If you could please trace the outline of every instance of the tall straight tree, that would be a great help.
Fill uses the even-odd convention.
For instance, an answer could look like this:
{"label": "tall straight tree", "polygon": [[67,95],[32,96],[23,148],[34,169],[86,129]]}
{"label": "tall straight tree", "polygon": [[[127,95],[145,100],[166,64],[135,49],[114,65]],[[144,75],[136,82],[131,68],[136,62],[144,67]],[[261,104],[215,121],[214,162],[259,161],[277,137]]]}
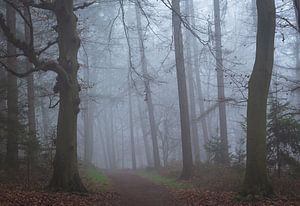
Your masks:
{"label": "tall straight tree", "polygon": [[90,83],[90,79],[89,64],[88,57],[86,57],[86,62],[87,66],[86,70],[84,74],[84,78],[88,86],[86,90],[86,98],[83,104],[84,105],[84,109],[83,114],[84,118],[84,160],[86,164],[92,164],[93,148],[93,111],[91,103],[89,99],[90,93],[89,85]]}
{"label": "tall straight tree", "polygon": [[[7,73],[7,109],[8,113],[7,120],[7,144],[6,159],[6,163],[7,169],[13,169],[17,168],[18,164],[18,128],[19,124],[18,119],[18,92],[17,77],[11,73]],[[11,5],[7,3],[6,6],[6,15],[7,25],[10,31],[14,35],[16,35],[16,11]],[[7,44],[7,53],[9,57],[7,59],[7,65],[10,70],[16,71],[17,67],[16,51],[16,47],[12,43],[8,41]]]}
{"label": "tall straight tree", "polygon": [[267,102],[273,67],[274,55],[275,19],[276,21],[275,10],[275,4],[274,0],[270,0],[266,1],[262,0],[256,0],[258,18],[256,44],[256,57],[254,67],[249,81],[248,90],[247,122],[247,154],[246,171],[244,183],[243,194],[260,195],[266,196],[272,193],[272,188],[268,180],[267,174],[266,151],[266,122]]}
{"label": "tall straight tree", "polygon": [[[193,72],[195,73],[197,90],[198,98],[198,102],[200,114],[204,114],[205,110],[204,99],[201,82],[200,73],[200,61],[201,53],[203,52],[199,52],[199,45],[196,38],[194,36],[192,39],[192,43],[194,62],[194,68]],[[204,144],[207,144],[208,142],[208,138],[209,134],[208,133],[207,119],[206,117],[202,117],[200,121],[201,123],[203,135]],[[191,16],[191,24],[193,28],[196,28],[194,5],[194,4],[193,0],[190,0],[190,12],[189,12]]]}
{"label": "tall straight tree", "polygon": [[[194,83],[193,74],[194,66],[192,60],[192,53],[191,46],[193,42],[192,41],[192,35],[189,30],[186,30],[185,48],[186,54],[186,62],[185,60],[187,71],[188,95],[189,99],[190,117],[191,135],[193,146],[194,160],[196,164],[200,164],[200,147],[198,131],[198,127],[196,119],[196,109],[195,98]],[[190,0],[186,0],[185,3],[185,14],[187,17],[188,22],[191,23],[191,18],[190,13],[191,9]]]}
{"label": "tall straight tree", "polygon": [[187,92],[186,77],[184,61],[183,44],[182,32],[181,27],[180,4],[179,0],[172,0],[172,16],[173,32],[175,48],[175,55],[176,63],[177,79],[179,100],[180,114],[181,132],[182,148],[182,152],[183,168],[181,176],[182,179],[188,179],[192,176],[193,163],[191,142],[190,127],[190,122],[189,113]]}
{"label": "tall straight tree", "polygon": [[[35,101],[34,82],[34,74],[31,74],[27,76],[27,89],[28,109],[28,114],[29,134],[34,138],[36,138],[36,124],[35,105]],[[28,24],[24,23],[25,36],[25,40],[29,45],[30,43],[30,29]],[[30,20],[30,14],[28,8],[25,8],[24,11],[24,15],[26,19]],[[32,66],[30,62],[27,59],[26,62],[26,70],[28,71],[30,70]]]}
{"label": "tall straight tree", "polygon": [[147,69],[146,55],[145,52],[144,41],[142,29],[141,17],[139,9],[139,2],[137,1],[135,5],[136,16],[137,22],[137,28],[139,41],[140,59],[142,67],[142,72],[145,90],[145,96],[146,94],[145,100],[147,105],[149,118],[151,132],[153,151],[154,168],[159,168],[160,166],[160,159],[158,143],[157,138],[157,130],[155,121],[154,110],[154,106],[153,106],[151,90],[149,76]]}
{"label": "tall straight tree", "polygon": [[151,155],[151,153],[147,136],[146,127],[145,119],[144,118],[142,109],[142,105],[140,100],[141,99],[137,97],[138,107],[140,123],[141,128],[142,132],[142,134],[144,142],[146,157],[148,167],[149,166],[153,165]]}
{"label": "tall straight tree", "polygon": [[214,15],[215,33],[214,38],[215,36],[215,50],[217,78],[218,95],[219,109],[219,118],[220,130],[220,134],[222,149],[221,154],[222,152],[222,159],[223,163],[227,163],[229,162],[228,141],[227,127],[226,108],[225,96],[224,79],[223,56],[222,58],[222,35],[221,26],[220,5],[220,0],[214,0]]}
{"label": "tall straight tree", "polygon": [[134,132],[133,123],[133,119],[132,102],[131,85],[132,84],[128,83],[129,87],[128,88],[128,103],[129,113],[129,117],[130,139],[131,147],[132,163],[132,169],[136,169],[136,158],[135,145]]}

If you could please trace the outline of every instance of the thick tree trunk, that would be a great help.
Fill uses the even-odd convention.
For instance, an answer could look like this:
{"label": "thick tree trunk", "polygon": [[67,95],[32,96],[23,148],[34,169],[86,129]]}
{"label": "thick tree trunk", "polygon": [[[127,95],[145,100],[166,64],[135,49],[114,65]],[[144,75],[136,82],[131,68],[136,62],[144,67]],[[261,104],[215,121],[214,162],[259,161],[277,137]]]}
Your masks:
{"label": "thick tree trunk", "polygon": [[145,100],[147,104],[148,111],[150,124],[151,133],[153,150],[154,167],[159,169],[160,165],[160,159],[158,143],[157,138],[157,130],[155,120],[154,112],[154,108],[152,100],[152,96],[151,91],[149,77],[147,70],[147,66],[145,52],[143,34],[142,36],[141,16],[136,2],[135,8],[136,12],[137,24],[138,36],[139,40],[140,58],[142,66],[142,72],[144,81],[145,91],[145,96],[146,94]]}
{"label": "thick tree trunk", "polygon": [[77,149],[77,116],[79,112],[79,106],[80,102],[79,93],[79,86],[77,76],[79,65],[77,60],[77,56],[80,45],[80,40],[77,31],[77,18],[73,12],[73,0],[61,0],[55,2],[55,13],[57,20],[58,43],[59,49],[59,58],[58,60],[61,67],[64,68],[68,76],[68,80],[59,78],[57,83],[60,99],[57,130],[56,153],[54,161],[54,167],[53,176],[48,187],[53,190],[74,191],[86,191],[86,190],[81,181],[78,170]]}
{"label": "thick tree trunk", "polygon": [[221,28],[220,7],[220,0],[214,0],[214,12],[215,34],[215,40],[216,62],[217,78],[218,92],[219,112],[220,134],[221,141],[222,147],[222,155],[223,159],[222,160],[225,164],[229,163],[228,139],[227,128],[226,107],[225,97],[224,78],[224,73],[222,51],[222,37]]}
{"label": "thick tree trunk", "polygon": [[272,188],[268,181],[267,174],[266,151],[266,122],[267,102],[273,66],[274,56],[275,17],[275,5],[274,0],[265,1],[257,0],[258,21],[256,51],[256,57],[253,71],[249,83],[247,115],[247,154],[246,171],[243,194],[259,195],[266,196],[272,193]]}
{"label": "thick tree trunk", "polygon": [[133,122],[133,117],[132,104],[132,100],[130,84],[129,85],[128,97],[129,101],[128,103],[129,111],[129,118],[130,138],[131,147],[132,163],[132,169],[136,169],[136,160],[135,143],[134,137]]}
{"label": "thick tree trunk", "polygon": [[188,102],[187,91],[186,78],[184,62],[183,45],[180,15],[181,14],[180,9],[180,5],[179,0],[172,0],[172,17],[173,31],[175,47],[176,68],[177,74],[178,92],[179,98],[180,116],[181,128],[182,150],[183,168],[181,176],[182,179],[189,179],[192,174],[193,164],[191,142],[190,128],[189,115]]}
{"label": "thick tree trunk", "polygon": [[[192,38],[190,31],[186,30],[185,51],[186,49],[186,64],[188,80],[187,79],[188,85],[188,89],[189,103],[190,113],[191,135],[193,148],[194,158],[195,163],[198,164],[201,162],[200,157],[200,147],[198,131],[196,117],[196,110],[195,99],[194,84],[193,73],[194,67],[193,67],[191,50]],[[191,23],[190,12],[191,8],[190,7],[190,1],[188,0],[186,1],[185,2],[185,15],[189,18],[187,18],[189,23]]]}
{"label": "thick tree trunk", "polygon": [[[10,73],[7,73],[7,111],[8,109],[7,118],[7,144],[6,163],[7,169],[16,169],[18,166],[18,132],[19,128],[18,113],[18,90],[17,77]],[[16,13],[15,9],[10,6],[11,5],[6,4],[6,14],[7,24],[11,31],[15,36],[16,30]],[[8,55],[13,57],[7,58],[7,66],[12,70],[16,71],[17,67],[17,58],[12,56],[16,55],[16,48],[11,43],[7,42],[7,49]]]}

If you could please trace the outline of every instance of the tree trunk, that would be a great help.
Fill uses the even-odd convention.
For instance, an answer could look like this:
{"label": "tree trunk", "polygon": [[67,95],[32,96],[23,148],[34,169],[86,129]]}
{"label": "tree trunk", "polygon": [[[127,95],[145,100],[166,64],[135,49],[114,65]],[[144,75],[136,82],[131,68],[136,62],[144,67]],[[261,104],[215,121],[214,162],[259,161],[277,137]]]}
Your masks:
{"label": "tree trunk", "polygon": [[117,167],[116,159],[115,142],[114,124],[114,117],[113,106],[113,102],[111,102],[110,106],[109,110],[110,108],[110,132],[111,148],[111,154],[110,154],[112,162],[112,169],[116,169]]}
{"label": "tree trunk", "polygon": [[172,17],[173,31],[175,47],[176,68],[177,74],[178,92],[179,98],[180,116],[181,128],[182,150],[183,168],[181,176],[182,179],[189,179],[192,174],[193,164],[191,142],[190,128],[189,115],[188,103],[187,90],[185,68],[184,63],[183,44],[182,35],[180,13],[180,5],[179,0],[172,0]]}
{"label": "tree trunk", "polygon": [[224,74],[222,51],[222,37],[221,28],[220,7],[220,0],[214,0],[214,12],[215,34],[215,40],[216,62],[217,78],[218,92],[219,112],[220,134],[222,149],[221,154],[223,158],[222,159],[223,163],[228,164],[229,162],[228,140],[227,131],[226,105],[225,98],[224,78]]}
{"label": "tree trunk", "polygon": [[[198,96],[198,101],[200,113],[200,115],[204,113],[205,112],[204,99],[201,82],[200,73],[200,55],[198,43],[196,38],[194,36],[193,38],[192,45],[194,57],[194,68],[193,72],[195,73],[196,80],[196,84]],[[208,142],[209,136],[208,132],[206,116],[200,120],[202,128],[203,136],[203,140],[204,144],[207,144]],[[190,12],[189,12],[191,16],[191,23],[194,28],[196,27],[195,19],[195,15],[194,8],[193,0],[190,0]],[[203,144],[203,148],[204,150],[204,146]],[[205,155],[205,150],[204,153]]]}
{"label": "tree trunk", "polygon": [[[7,75],[7,111],[8,109],[7,118],[7,144],[6,163],[7,169],[16,169],[18,166],[18,132],[19,128],[18,113],[18,90],[17,77],[12,74],[8,72]],[[6,4],[6,14],[7,24],[11,31],[15,36],[16,32],[16,13],[15,9],[10,6],[11,5]],[[12,57],[16,55],[16,49],[12,43],[7,42],[7,51],[9,56],[11,57],[7,58],[7,65],[11,70],[16,71],[17,67],[17,61],[16,57]]]}
{"label": "tree trunk", "polygon": [[256,46],[256,58],[252,74],[249,83],[247,114],[247,152],[246,173],[244,183],[243,194],[259,195],[266,196],[272,193],[272,188],[268,181],[267,174],[266,151],[266,121],[267,103],[268,95],[272,73],[274,57],[274,47],[275,25],[275,5],[274,0],[265,1],[257,0],[258,20]]}
{"label": "tree trunk", "polygon": [[132,162],[132,169],[136,169],[136,161],[135,142],[134,138],[133,121],[133,117],[132,104],[132,100],[130,84],[129,83],[128,93],[129,103],[128,108],[129,106],[129,117],[130,137],[131,148]]}
{"label": "tree trunk", "polygon": [[61,0],[55,2],[55,13],[57,20],[58,43],[59,51],[59,58],[58,60],[60,65],[66,72],[68,76],[68,81],[58,78],[57,86],[59,90],[60,102],[59,109],[57,130],[56,153],[54,161],[54,167],[53,176],[48,187],[53,190],[74,191],[86,191],[86,190],[80,179],[78,170],[77,149],[77,116],[79,112],[79,106],[80,102],[79,93],[79,86],[77,77],[79,66],[77,59],[77,56],[80,45],[80,40],[77,31],[77,18],[73,12],[73,0]]}
{"label": "tree trunk", "polygon": [[157,138],[157,130],[155,121],[154,110],[154,106],[153,106],[151,90],[148,72],[147,71],[147,66],[145,52],[143,35],[142,34],[141,17],[137,3],[136,2],[135,6],[137,22],[137,26],[139,42],[140,58],[142,66],[142,71],[145,89],[145,96],[146,94],[145,100],[147,104],[148,111],[150,124],[151,133],[153,150],[154,166],[157,170],[160,166],[160,159],[158,143]]}
{"label": "tree trunk", "polygon": [[[34,76],[35,75],[31,74],[27,76],[27,90],[28,108],[28,112],[27,117],[28,115],[29,130],[29,134],[34,138],[36,138],[36,128],[35,109],[35,102],[34,83]],[[25,23],[25,40],[29,45],[30,43],[30,30],[29,26]],[[31,63],[27,60],[26,61],[26,70],[30,70],[32,67]],[[28,19],[30,18],[28,10],[25,7],[24,12],[24,16]]]}
{"label": "tree trunk", "polygon": [[149,149],[149,144],[147,136],[145,120],[144,121],[143,112],[141,107],[141,103],[139,99],[138,100],[138,106],[140,121],[141,128],[144,142],[146,156],[147,164],[148,166],[152,166],[153,164],[151,156],[150,147]]}
{"label": "tree trunk", "polygon": [[[194,156],[194,160],[197,165],[201,162],[200,157],[200,147],[198,131],[196,117],[196,111],[195,98],[194,85],[193,72],[194,68],[192,62],[191,50],[192,38],[190,31],[186,30],[186,42],[185,46],[186,50],[186,64],[188,80],[187,79],[188,84],[189,104],[190,111],[191,135],[193,148]],[[185,14],[188,18],[187,19],[189,23],[191,23],[190,12],[190,1],[188,0],[186,1],[185,2]],[[198,54],[193,54],[196,55]]]}
{"label": "tree trunk", "polygon": [[[91,102],[89,100],[90,91],[89,88],[87,88],[86,93],[86,98],[84,102],[84,109],[83,113],[84,119],[84,162],[89,165],[93,164],[92,163],[93,147],[93,114]],[[89,73],[89,66],[87,66],[84,78],[88,85],[89,85],[90,74]],[[89,65],[88,60],[87,61],[87,65]]]}

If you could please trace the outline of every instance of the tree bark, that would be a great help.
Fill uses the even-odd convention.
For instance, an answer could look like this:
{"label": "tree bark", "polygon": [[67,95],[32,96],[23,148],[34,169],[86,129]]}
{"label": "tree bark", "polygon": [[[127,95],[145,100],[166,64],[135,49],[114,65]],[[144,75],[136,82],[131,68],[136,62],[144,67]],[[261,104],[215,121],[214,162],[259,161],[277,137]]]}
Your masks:
{"label": "tree bark", "polygon": [[[18,113],[18,90],[17,77],[12,74],[8,72],[7,75],[7,111],[8,109],[7,118],[7,144],[6,159],[6,163],[7,169],[16,169],[18,166],[18,132],[19,128]],[[12,34],[16,36],[16,13],[15,9],[8,4],[6,4],[6,14],[7,24]],[[11,43],[7,41],[7,52],[10,57],[7,58],[7,64],[10,70],[16,71],[17,67],[17,58],[13,56],[16,55],[16,50],[15,46]]]}
{"label": "tree bark", "polygon": [[[186,49],[186,64],[188,80],[187,79],[188,87],[188,94],[189,100],[190,116],[191,136],[193,148],[194,156],[194,160],[197,165],[201,162],[200,157],[200,147],[198,131],[196,117],[196,109],[195,100],[194,83],[193,74],[194,66],[192,62],[192,54],[191,50],[192,38],[190,31],[186,30],[185,51]],[[191,23],[190,10],[191,10],[190,5],[190,1],[188,0],[186,1],[185,2],[185,14],[187,17],[188,22]]]}
{"label": "tree bark", "polygon": [[[27,117],[28,115],[29,130],[29,134],[34,138],[36,138],[36,123],[35,106],[35,102],[34,83],[34,76],[35,75],[31,74],[27,76],[27,90],[28,108],[28,112]],[[25,38],[25,43],[26,41],[29,45],[30,43],[30,30],[29,26],[25,23],[24,22]],[[26,70],[29,71],[32,67],[31,63],[27,60],[26,61]],[[24,11],[24,15],[29,21],[29,12],[25,7]]]}
{"label": "tree bark", "polygon": [[181,20],[179,15],[181,14],[180,9],[180,5],[179,0],[172,0],[172,16],[173,32],[175,48],[176,67],[177,75],[178,92],[179,98],[180,115],[181,131],[182,147],[182,151],[183,169],[181,175],[181,179],[189,179],[192,174],[193,164],[191,142],[190,127],[189,114],[188,103],[187,90],[185,68],[184,64],[183,43],[181,25]]}
{"label": "tree bark", "polygon": [[222,158],[223,163],[228,164],[229,162],[228,140],[227,128],[226,107],[225,97],[224,78],[223,58],[222,55],[222,35],[221,28],[220,7],[220,0],[214,0],[214,12],[215,34],[215,42],[216,60],[217,82],[218,91],[219,111],[220,134],[220,135],[222,147],[222,151],[221,151],[223,159]]}
{"label": "tree bark", "polygon": [[73,0],[61,0],[59,1],[55,1],[55,10],[54,10],[57,20],[58,43],[59,51],[59,65],[65,70],[68,75],[68,81],[58,78],[57,86],[58,88],[60,100],[59,109],[57,130],[56,153],[54,161],[54,169],[52,178],[48,187],[53,190],[74,191],[87,191],[81,181],[78,170],[77,149],[77,116],[79,112],[79,106],[80,102],[79,93],[79,86],[77,77],[79,66],[77,56],[80,45],[80,39],[77,32],[77,18],[73,12]]}
{"label": "tree bark", "polygon": [[267,196],[272,193],[272,188],[268,180],[267,173],[266,150],[266,122],[267,102],[273,66],[274,56],[275,17],[275,5],[274,0],[265,1],[257,0],[256,5],[257,3],[258,21],[256,43],[256,59],[251,77],[249,81],[247,114],[247,152],[246,173],[244,183],[243,194],[246,195],[250,194],[255,195]]}
{"label": "tree bark", "polygon": [[[205,111],[204,98],[203,94],[202,89],[200,74],[200,55],[198,43],[196,38],[194,37],[193,36],[192,45],[194,57],[194,68],[193,72],[195,73],[196,80],[196,84],[198,96],[198,103],[199,107],[200,115],[204,113]],[[201,119],[201,123],[203,135],[203,141],[205,145],[206,143],[207,145],[209,137],[208,130],[207,121],[206,117],[205,117]],[[193,0],[190,0],[190,12],[189,12],[191,16],[191,23],[194,28],[196,27],[195,19],[194,4]],[[204,154],[206,153],[204,150]],[[204,144],[203,146],[204,149]]]}
{"label": "tree bark", "polygon": [[[86,93],[86,98],[84,102],[84,109],[83,113],[84,119],[84,162],[89,165],[93,164],[92,163],[93,149],[93,115],[92,106],[89,100],[90,91],[89,88],[87,88]],[[90,83],[90,77],[89,70],[89,66],[87,66],[84,77],[87,84],[89,85]],[[88,60],[87,61],[87,65],[89,65]]]}
{"label": "tree bark", "polygon": [[148,72],[147,69],[147,65],[145,53],[144,42],[143,36],[142,34],[141,17],[137,3],[136,2],[135,6],[137,22],[137,28],[139,41],[140,59],[142,66],[142,71],[144,83],[145,91],[145,96],[146,94],[145,100],[147,104],[149,119],[151,132],[153,151],[154,166],[157,170],[160,166],[160,159],[158,143],[157,138],[157,130],[155,121],[154,110],[154,106],[153,106],[151,90]]}
{"label": "tree bark", "polygon": [[129,111],[129,118],[130,138],[131,148],[132,162],[132,169],[136,169],[136,160],[135,143],[134,137],[133,122],[133,117],[132,104],[132,100],[130,84],[129,85],[128,95],[129,103],[128,101],[129,105],[128,103]]}
{"label": "tree bark", "polygon": [[142,107],[140,100],[138,98],[138,106],[140,121],[141,128],[144,142],[146,156],[147,164],[148,166],[152,166],[153,164],[151,156],[150,147],[149,149],[149,144],[147,136],[145,120],[143,116],[143,112],[141,107]]}

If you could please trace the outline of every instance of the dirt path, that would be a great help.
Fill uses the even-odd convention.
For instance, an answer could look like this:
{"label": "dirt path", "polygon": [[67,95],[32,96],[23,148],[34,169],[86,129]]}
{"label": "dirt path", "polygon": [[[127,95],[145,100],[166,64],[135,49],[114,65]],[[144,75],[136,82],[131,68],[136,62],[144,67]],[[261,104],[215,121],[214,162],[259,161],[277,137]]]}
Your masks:
{"label": "dirt path", "polygon": [[172,198],[170,194],[165,187],[157,185],[129,171],[120,171],[118,172],[112,172],[108,174],[112,182],[115,191],[119,193],[121,197],[121,206],[177,206],[177,205]]}

